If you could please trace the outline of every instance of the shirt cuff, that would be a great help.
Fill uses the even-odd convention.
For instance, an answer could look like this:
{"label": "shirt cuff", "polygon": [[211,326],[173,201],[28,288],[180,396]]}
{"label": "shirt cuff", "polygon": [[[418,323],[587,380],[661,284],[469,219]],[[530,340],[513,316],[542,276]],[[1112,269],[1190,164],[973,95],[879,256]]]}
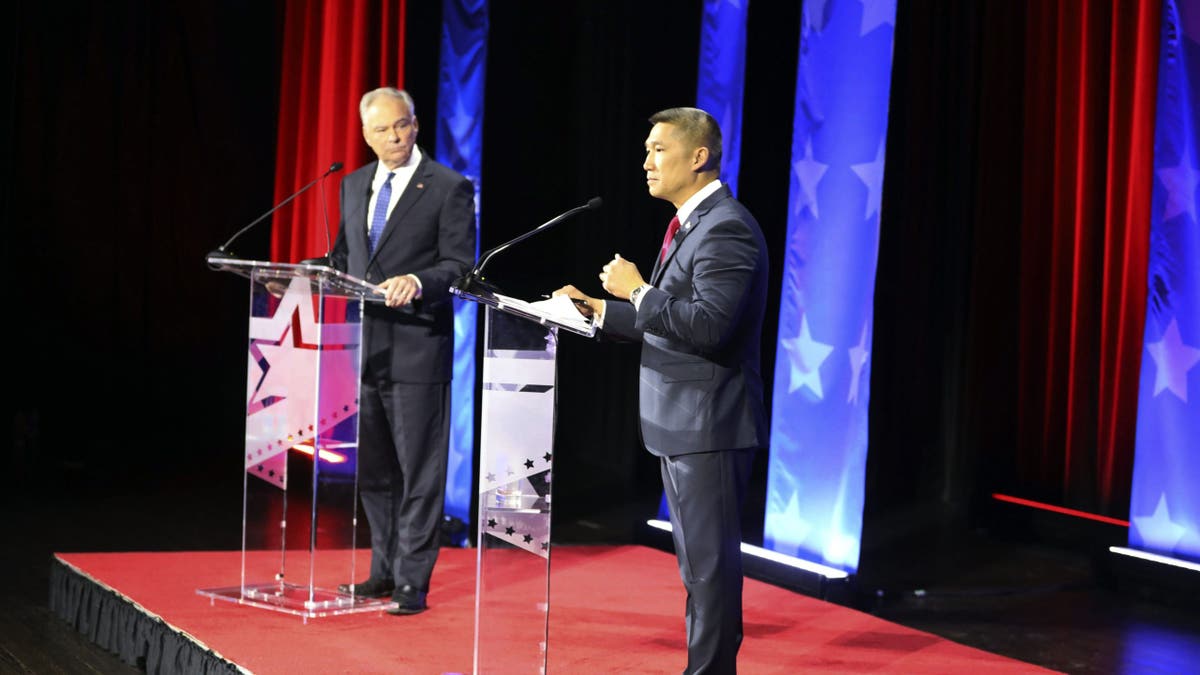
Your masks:
{"label": "shirt cuff", "polygon": [[653,287],[649,284],[644,284],[637,288],[631,295],[631,301],[635,308],[636,309],[640,309],[640,305],[648,289]]}
{"label": "shirt cuff", "polygon": [[404,275],[412,279],[413,279],[418,289],[415,298],[421,298],[423,289],[420,279],[414,274],[409,273],[409,274]]}

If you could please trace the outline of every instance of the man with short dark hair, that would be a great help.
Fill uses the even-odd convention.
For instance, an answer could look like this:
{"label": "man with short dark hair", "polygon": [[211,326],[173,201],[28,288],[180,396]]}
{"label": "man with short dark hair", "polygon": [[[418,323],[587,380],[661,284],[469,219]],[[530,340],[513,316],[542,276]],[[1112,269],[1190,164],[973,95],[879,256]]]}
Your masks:
{"label": "man with short dark hair", "polygon": [[358,473],[359,493],[370,528],[372,555],[368,580],[340,585],[339,590],[369,597],[391,597],[397,604],[394,614],[411,614],[424,611],[432,570],[438,554],[438,530],[443,511],[449,435],[449,390],[453,353],[453,313],[448,286],[471,267],[475,253],[474,187],[468,179],[424,155],[416,144],[418,123],[412,98],[402,90],[383,88],[366,93],[359,102],[363,137],[379,159],[346,176],[340,190],[341,223],[331,258],[335,267],[380,286],[385,294],[384,306],[369,302],[364,309],[362,382],[360,391]]}
{"label": "man with short dark hair", "polygon": [[735,673],[742,632],[741,510],[755,450],[768,445],[767,422],[762,392],[760,342],[767,291],[768,260],[765,240],[755,219],[720,181],[721,131],[709,113],[693,108],[674,108],[652,115],[644,165],[650,195],[671,202],[677,208],[647,282],[634,263],[616,254],[599,275],[604,289],[620,301],[599,300],[566,285],[555,293],[585,300],[606,334],[642,342],[639,400],[642,438],[647,449],[659,458],[681,576],[687,592],[688,673]]}

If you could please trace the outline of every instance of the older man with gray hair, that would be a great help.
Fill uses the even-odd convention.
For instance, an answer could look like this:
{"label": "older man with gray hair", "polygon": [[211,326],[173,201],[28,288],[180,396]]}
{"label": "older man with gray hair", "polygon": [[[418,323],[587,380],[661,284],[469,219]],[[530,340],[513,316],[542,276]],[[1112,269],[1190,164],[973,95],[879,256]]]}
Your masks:
{"label": "older man with gray hair", "polygon": [[372,553],[369,578],[355,583],[352,579],[338,588],[363,597],[391,597],[397,604],[392,614],[413,614],[426,610],[431,575],[438,553],[446,477],[450,415],[449,398],[453,351],[453,313],[449,285],[473,265],[475,250],[474,188],[470,180],[426,156],[416,144],[419,126],[412,97],[400,89],[382,88],[365,93],[360,103],[363,137],[378,159],[347,175],[341,184],[339,233],[331,255],[333,267],[381,286],[386,302],[366,304],[359,418],[358,486],[370,529]]}

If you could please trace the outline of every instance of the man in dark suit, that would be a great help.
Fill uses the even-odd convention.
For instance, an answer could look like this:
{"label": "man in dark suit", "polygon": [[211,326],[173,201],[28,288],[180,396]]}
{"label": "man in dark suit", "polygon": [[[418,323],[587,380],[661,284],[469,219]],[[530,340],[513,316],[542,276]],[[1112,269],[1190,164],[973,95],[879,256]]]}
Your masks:
{"label": "man in dark suit", "polygon": [[639,400],[642,438],[648,450],[659,458],[681,576],[687,592],[688,673],[734,673],[742,635],[741,509],[755,450],[768,444],[760,365],[760,337],[767,293],[768,260],[764,237],[755,219],[719,180],[721,132],[713,117],[695,108],[674,108],[652,115],[644,165],[650,195],[671,202],[677,209],[647,283],[633,263],[616,254],[599,275],[604,289],[622,302],[598,300],[568,286],[557,291],[585,300],[607,334],[642,342]]}
{"label": "man in dark suit", "polygon": [[331,257],[336,268],[381,286],[386,303],[365,305],[363,361],[359,411],[358,489],[370,529],[372,554],[369,579],[338,587],[366,597],[391,597],[397,604],[396,615],[424,611],[431,574],[438,552],[438,529],[443,513],[449,434],[449,391],[453,352],[453,315],[448,286],[471,267],[475,254],[474,186],[468,179],[424,155],[416,145],[418,123],[412,98],[400,89],[382,88],[366,93],[360,104],[364,138],[379,159],[349,174],[341,183],[339,232]]}

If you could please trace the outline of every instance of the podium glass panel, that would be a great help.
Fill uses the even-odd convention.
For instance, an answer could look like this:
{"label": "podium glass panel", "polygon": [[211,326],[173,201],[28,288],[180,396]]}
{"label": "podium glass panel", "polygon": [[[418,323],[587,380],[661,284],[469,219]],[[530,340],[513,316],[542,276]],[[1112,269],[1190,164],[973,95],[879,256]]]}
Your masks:
{"label": "podium glass panel", "polygon": [[260,264],[237,270],[251,279],[247,374],[246,433],[244,451],[243,546],[240,583],[226,587],[197,590],[201,595],[309,617],[386,609],[391,600],[367,599],[337,592],[337,585],[365,577],[369,561],[357,556],[357,415],[364,291],[353,288],[353,279],[327,268]]}
{"label": "podium glass panel", "polygon": [[557,329],[488,307],[486,311],[483,377],[479,493],[479,525],[474,656],[474,672],[545,672],[549,602],[551,478],[555,416],[555,365]]}

